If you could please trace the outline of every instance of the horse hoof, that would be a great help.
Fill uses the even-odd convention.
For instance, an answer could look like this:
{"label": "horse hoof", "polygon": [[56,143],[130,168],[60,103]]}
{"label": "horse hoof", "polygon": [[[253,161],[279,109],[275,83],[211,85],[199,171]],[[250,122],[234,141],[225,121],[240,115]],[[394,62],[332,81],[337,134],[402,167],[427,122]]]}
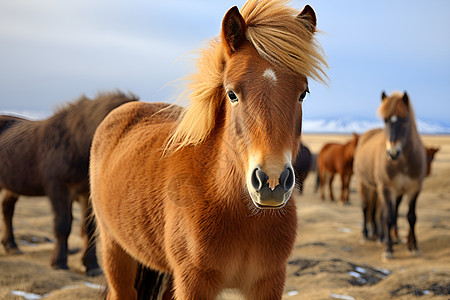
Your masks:
{"label": "horse hoof", "polygon": [[17,248],[9,248],[11,249],[7,249],[6,252],[9,255],[22,255],[23,253],[22,251]]}
{"label": "horse hoof", "polygon": [[421,257],[423,256],[421,251],[417,249],[413,249],[415,250],[410,250],[410,253],[411,257],[417,257],[415,258]]}
{"label": "horse hoof", "polygon": [[385,262],[390,260],[394,258],[393,253],[394,252],[388,252],[386,251],[382,253],[382,261]]}
{"label": "horse hoof", "polygon": [[400,243],[400,239],[398,238],[392,238],[392,243],[395,244],[399,244]]}
{"label": "horse hoof", "polygon": [[103,274],[103,272],[101,268],[93,268],[95,269],[91,269],[86,271],[86,275],[90,277],[95,277]]}
{"label": "horse hoof", "polygon": [[67,265],[65,264],[63,265],[53,265],[52,268],[56,270],[67,270],[69,269]]}
{"label": "horse hoof", "polygon": [[73,255],[78,253],[83,249],[79,248],[74,248],[72,249],[68,249],[68,255]]}

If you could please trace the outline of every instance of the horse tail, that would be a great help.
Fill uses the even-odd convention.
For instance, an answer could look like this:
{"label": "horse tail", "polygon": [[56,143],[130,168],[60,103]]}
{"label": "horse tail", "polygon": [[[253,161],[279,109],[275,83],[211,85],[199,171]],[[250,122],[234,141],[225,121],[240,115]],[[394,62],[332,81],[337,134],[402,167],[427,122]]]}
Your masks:
{"label": "horse tail", "polygon": [[172,299],[171,274],[167,273],[159,272],[139,264],[137,270],[135,282],[135,288],[138,294],[138,300],[167,300]]}

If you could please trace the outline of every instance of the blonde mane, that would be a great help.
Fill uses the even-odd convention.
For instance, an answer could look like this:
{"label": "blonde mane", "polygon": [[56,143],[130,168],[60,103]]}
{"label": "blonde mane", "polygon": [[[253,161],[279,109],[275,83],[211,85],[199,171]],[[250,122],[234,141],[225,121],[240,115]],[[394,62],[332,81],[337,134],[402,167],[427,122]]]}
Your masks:
{"label": "blonde mane", "polygon": [[[241,9],[241,14],[247,24],[246,38],[256,49],[262,58],[274,63],[283,65],[298,73],[316,80],[325,83],[327,78],[324,69],[327,65],[321,49],[314,39],[313,33],[300,23],[301,21],[297,16],[299,12],[287,6],[288,0],[275,1],[269,0],[248,0]],[[216,114],[225,97],[223,90],[223,75],[226,51],[223,46],[220,38],[216,38],[202,52],[197,61],[198,72],[191,76],[188,88],[191,92],[189,96],[191,104],[184,112],[175,130],[167,142],[167,148],[175,151],[187,145],[196,145],[201,143],[207,138],[214,127]]]}

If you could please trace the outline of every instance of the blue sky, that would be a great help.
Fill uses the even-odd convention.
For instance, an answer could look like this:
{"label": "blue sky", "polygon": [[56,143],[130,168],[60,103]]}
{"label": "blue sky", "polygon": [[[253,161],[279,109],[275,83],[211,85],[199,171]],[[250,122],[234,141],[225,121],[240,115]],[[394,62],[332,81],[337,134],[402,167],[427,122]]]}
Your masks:
{"label": "blue sky", "polygon": [[[173,101],[180,90],[171,83],[191,72],[196,52],[209,39],[219,34],[221,21],[227,10],[234,5],[241,7],[245,1],[174,0],[168,1],[133,1],[44,0],[40,1],[22,0],[0,0],[0,111],[34,111],[49,112],[59,104],[76,98],[82,94],[93,96],[98,92],[117,88],[135,93],[145,101]],[[413,1],[350,1],[312,0],[308,2],[291,1],[291,6],[301,9],[307,2],[315,9],[318,18],[319,40],[325,51],[330,67],[328,74],[330,79],[329,86],[310,82],[311,96],[304,102],[304,119],[335,118],[376,120],[376,110],[379,104],[381,91],[407,90],[414,105],[417,117],[422,120],[443,122],[450,126],[450,0]]]}

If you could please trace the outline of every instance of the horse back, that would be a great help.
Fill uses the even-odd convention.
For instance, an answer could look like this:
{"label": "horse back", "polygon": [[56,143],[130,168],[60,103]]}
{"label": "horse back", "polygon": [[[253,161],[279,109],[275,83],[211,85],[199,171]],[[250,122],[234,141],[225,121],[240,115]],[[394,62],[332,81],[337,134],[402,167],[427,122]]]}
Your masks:
{"label": "horse back", "polygon": [[153,125],[158,126],[173,122],[177,120],[182,111],[181,107],[164,103],[131,102],[124,105],[116,109],[107,116],[98,127],[95,133],[92,147],[91,154],[98,158],[105,154],[109,153],[125,138],[138,132],[147,131],[146,128]]}
{"label": "horse back", "polygon": [[357,146],[356,147],[354,157],[353,171],[361,182],[368,187],[376,187],[376,177],[375,173],[379,171],[375,169],[377,168],[381,169],[385,168],[384,149],[384,142],[385,138],[383,129],[374,129],[364,133],[359,137]]}

